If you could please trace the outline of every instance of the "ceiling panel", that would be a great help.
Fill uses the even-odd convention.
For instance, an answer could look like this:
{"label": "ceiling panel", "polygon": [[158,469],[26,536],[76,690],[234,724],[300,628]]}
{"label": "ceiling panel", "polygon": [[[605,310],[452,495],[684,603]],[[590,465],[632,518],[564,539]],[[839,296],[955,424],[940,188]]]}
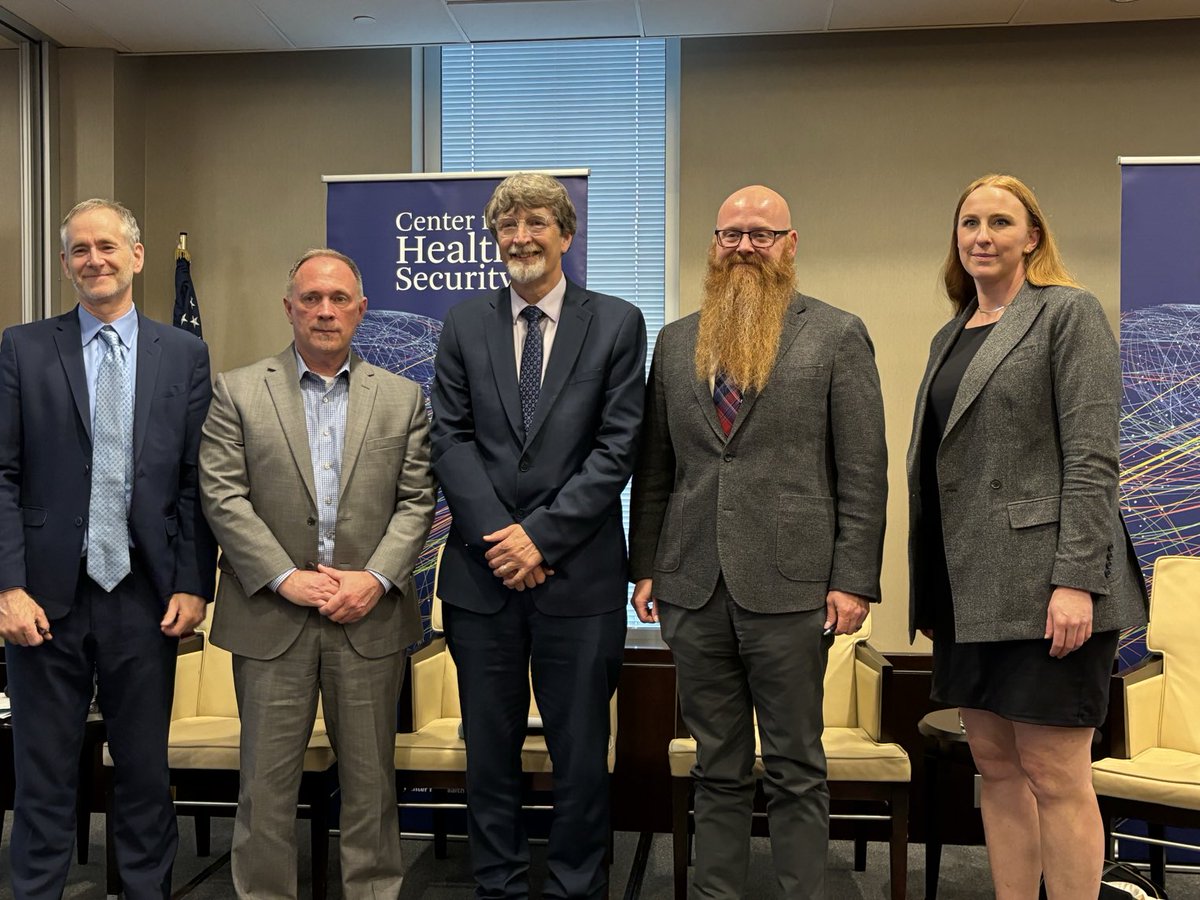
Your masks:
{"label": "ceiling panel", "polygon": [[[829,26],[831,30],[905,28],[931,28],[949,26],[1007,24],[1021,5],[1022,0],[921,0],[908,0],[902,3],[891,0],[836,0]],[[1090,0],[1093,4],[1104,0]]]}
{"label": "ceiling panel", "polygon": [[122,0],[118,3],[97,3],[86,0],[66,0],[77,5],[78,11],[111,27],[134,52],[158,53],[167,52],[208,52],[238,50],[279,50],[293,47],[255,6],[243,0]]}
{"label": "ceiling panel", "polygon": [[505,2],[501,0],[477,0],[473,2],[454,2],[446,3],[452,16],[457,20],[468,40],[477,42],[515,40],[531,40],[586,37],[616,37],[641,36],[635,0],[533,0],[529,2]]}
{"label": "ceiling panel", "polygon": [[646,36],[687,36],[820,31],[825,29],[833,0],[639,0]]}
{"label": "ceiling panel", "polygon": [[138,53],[203,52],[238,50],[278,50],[292,48],[261,12],[245,0],[123,0],[101,3],[90,0],[2,0],[6,7],[67,47],[106,47]]}
{"label": "ceiling panel", "polygon": [[1141,0],[1120,3],[1109,0],[1026,0],[1012,24],[1053,24],[1095,22],[1108,22],[1180,18],[1200,18],[1200,4],[1194,0]]}
{"label": "ceiling panel", "polygon": [[131,49],[119,37],[120,31],[110,25],[100,26],[92,23],[58,0],[0,0],[0,5],[64,46],[76,47],[109,48],[124,51]]}
{"label": "ceiling panel", "polygon": [[[420,45],[462,42],[463,36],[441,0],[359,0],[331,3],[326,0],[252,0],[296,46],[307,48]],[[354,16],[372,16],[373,22],[356,22]]]}

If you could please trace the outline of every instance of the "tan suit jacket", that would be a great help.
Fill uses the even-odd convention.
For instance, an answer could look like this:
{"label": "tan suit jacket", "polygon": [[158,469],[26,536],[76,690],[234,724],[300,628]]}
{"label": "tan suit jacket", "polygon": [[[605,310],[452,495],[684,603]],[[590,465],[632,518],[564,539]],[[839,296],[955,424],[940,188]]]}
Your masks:
{"label": "tan suit jacket", "polygon": [[[318,539],[316,498],[304,411],[293,347],[281,354],[218,376],[200,447],[201,490],[204,511],[223,550],[217,567],[222,571],[211,639],[231,652],[256,659],[272,659],[285,651],[296,639],[309,613],[270,590],[269,582],[291,567],[312,569],[316,567]],[[419,638],[421,625],[412,572],[432,520],[435,490],[429,467],[428,423],[421,389],[415,383],[368,364],[352,354],[333,566],[338,568],[376,571],[395,585],[365,618],[345,626],[348,639],[358,653],[371,659],[397,652]]]}

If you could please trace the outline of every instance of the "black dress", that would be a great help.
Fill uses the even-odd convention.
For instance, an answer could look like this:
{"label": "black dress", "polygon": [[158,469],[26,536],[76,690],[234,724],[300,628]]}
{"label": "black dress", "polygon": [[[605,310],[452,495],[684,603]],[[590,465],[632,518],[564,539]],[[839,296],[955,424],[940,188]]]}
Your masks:
{"label": "black dress", "polygon": [[1109,678],[1119,639],[1119,631],[1097,632],[1077,650],[1058,660],[1049,656],[1050,640],[1040,639],[961,643],[955,640],[954,613],[946,564],[936,477],[936,455],[961,379],[973,357],[993,329],[992,325],[963,330],[931,382],[922,437],[921,479],[923,572],[934,632],[932,700],[947,705],[987,710],[1010,720],[1044,725],[1097,727],[1103,723],[1107,711]]}

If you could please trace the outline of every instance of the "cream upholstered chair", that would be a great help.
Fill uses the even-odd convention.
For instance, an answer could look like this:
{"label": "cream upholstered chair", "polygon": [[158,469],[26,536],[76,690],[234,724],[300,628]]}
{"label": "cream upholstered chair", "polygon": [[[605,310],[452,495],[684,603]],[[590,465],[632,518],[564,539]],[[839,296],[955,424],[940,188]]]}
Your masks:
{"label": "cream upholstered chair", "polygon": [[[435,575],[431,623],[436,637],[410,658],[410,678],[412,713],[412,731],[398,733],[396,737],[395,760],[398,788],[432,788],[435,800],[433,820],[436,858],[444,858],[446,850],[445,820],[441,812],[444,807],[446,791],[465,788],[466,746],[460,732],[462,717],[459,701],[457,669],[441,634],[441,604]],[[530,790],[547,791],[552,790],[552,766],[545,738],[539,729],[531,729],[524,742],[521,755],[522,769]],[[610,705],[610,732],[608,748],[608,769],[612,772],[616,757],[617,710],[615,693]],[[529,714],[531,723],[541,718],[531,688]],[[436,562],[441,565],[441,549]]]}
{"label": "cream upholstered chair", "polygon": [[[240,754],[240,722],[233,682],[231,653],[211,643],[200,629],[195,635],[182,641],[178,659],[168,746],[168,758],[177,813],[195,817],[198,856],[208,856],[211,815],[233,816],[237,807]],[[336,785],[335,758],[326,730],[320,705],[304,760],[298,811],[311,820],[312,879],[314,900],[323,900],[326,892],[329,843],[329,799]],[[109,895],[119,890],[115,865],[110,852],[108,867]],[[113,765],[106,744],[104,754],[105,766]]]}
{"label": "cream upholstered chair", "polygon": [[[858,634],[837,636],[830,650],[824,682],[824,727],[822,742],[826,756],[834,819],[858,820],[856,827],[855,867],[865,868],[865,838],[862,830],[879,821],[878,812],[862,813],[865,803],[887,811],[886,837],[890,846],[891,900],[904,900],[906,895],[908,819],[908,796],[911,768],[908,755],[899,744],[887,741],[882,733],[882,707],[885,682],[890,678],[891,665],[866,642],[871,634],[871,619],[869,615]],[[690,737],[678,737],[669,744],[673,799],[674,891],[677,900],[686,900],[691,829],[692,769],[696,760],[696,741]],[[854,801],[855,813],[838,812],[844,801]],[[761,779],[763,766],[760,754],[754,772]],[[756,753],[760,753],[760,740],[756,733]]]}
{"label": "cream upholstered chair", "polygon": [[[1200,827],[1200,625],[1197,602],[1200,592],[1200,557],[1160,556],[1155,562],[1147,645],[1153,655],[1119,675],[1110,706],[1109,730],[1113,737],[1113,756],[1093,762],[1093,779],[1111,842],[1113,818],[1130,817],[1148,821],[1150,838],[1163,839],[1163,825]],[[1150,844],[1151,878],[1162,887],[1165,879],[1165,855],[1163,846]]]}

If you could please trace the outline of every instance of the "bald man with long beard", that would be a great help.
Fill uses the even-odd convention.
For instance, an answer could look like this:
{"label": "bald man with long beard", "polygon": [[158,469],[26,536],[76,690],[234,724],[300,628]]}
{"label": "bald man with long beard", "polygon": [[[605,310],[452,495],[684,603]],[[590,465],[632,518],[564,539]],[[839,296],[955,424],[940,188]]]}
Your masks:
{"label": "bald man with long beard", "polygon": [[761,738],[773,858],[783,897],[823,898],[829,798],[821,739],[824,671],[832,635],[858,632],[879,588],[887,483],[882,401],[871,341],[860,319],[794,290],[797,239],[786,200],[768,187],[750,186],[733,193],[719,208],[699,312],[666,326],[659,335],[649,379],[641,452],[632,485],[631,556],[635,612],[644,623],[658,622],[675,658],[683,718],[697,741],[695,812],[696,861],[691,897],[745,897],[754,784],[754,713]]}

